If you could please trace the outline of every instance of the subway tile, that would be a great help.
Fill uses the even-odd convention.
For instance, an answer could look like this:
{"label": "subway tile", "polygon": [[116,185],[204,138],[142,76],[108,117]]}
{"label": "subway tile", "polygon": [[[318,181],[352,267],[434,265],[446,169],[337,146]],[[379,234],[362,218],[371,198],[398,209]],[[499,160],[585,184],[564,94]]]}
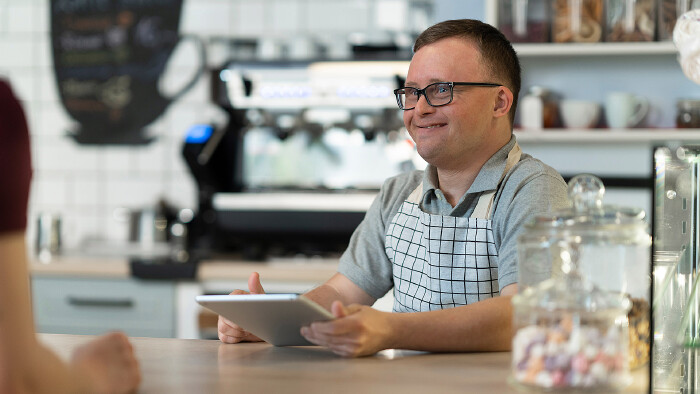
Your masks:
{"label": "subway tile", "polygon": [[307,23],[307,29],[310,31],[316,31],[320,30],[328,32],[343,31],[349,32],[366,30],[370,25],[369,17],[370,13],[367,1],[359,0],[308,0],[305,19]]}
{"label": "subway tile", "polygon": [[54,136],[38,135],[34,137],[39,141],[35,146],[34,154],[36,155],[36,168],[41,171],[52,172],[90,172],[99,171],[101,161],[97,150],[93,149],[87,149],[80,147],[68,137],[62,136],[58,137]]}
{"label": "subway tile", "polygon": [[152,206],[162,197],[167,195],[164,189],[164,183],[161,177],[155,176],[138,176],[132,175],[126,177],[122,175],[115,175],[108,180],[107,187],[107,204],[116,207],[120,206],[130,208],[135,208]]}
{"label": "subway tile", "polygon": [[100,180],[101,174],[95,173],[90,174],[82,174],[79,176],[73,176],[69,191],[70,193],[72,205],[76,207],[93,207],[94,210],[106,197],[105,187],[102,181]]}
{"label": "subway tile", "polygon": [[8,80],[9,80],[15,95],[23,104],[26,111],[26,108],[37,100],[37,89],[35,89],[37,81],[33,72],[15,68],[9,74]]}
{"label": "subway tile", "polygon": [[231,17],[231,4],[222,2],[207,2],[201,1],[191,1],[185,2],[182,13],[181,30],[182,33],[195,33],[199,35],[229,35],[232,22]]}
{"label": "subway tile", "polygon": [[5,35],[0,38],[0,62],[0,69],[7,68],[27,68],[34,67],[36,58],[34,55],[33,39],[27,35]]}
{"label": "subway tile", "polygon": [[37,178],[37,184],[36,197],[38,205],[48,208],[56,209],[58,207],[65,207],[68,203],[68,189],[66,183],[65,177],[59,173],[55,172],[47,173],[46,174],[41,171],[36,171],[34,176]]}
{"label": "subway tile", "polygon": [[0,3],[0,35],[5,35],[7,30],[8,11],[7,13],[7,11],[8,5],[4,3]]}
{"label": "subway tile", "polygon": [[133,170],[142,174],[148,174],[157,173],[161,174],[167,170],[168,165],[167,150],[165,144],[166,139],[162,136],[154,142],[146,146],[133,149],[134,157],[134,161]]}
{"label": "subway tile", "polygon": [[113,215],[108,215],[100,218],[105,220],[101,233],[105,241],[120,242],[124,242],[128,241],[129,235],[129,227],[128,222],[124,221],[119,221],[114,218]]}
{"label": "subway tile", "polygon": [[36,4],[26,3],[13,3],[8,5],[6,10],[8,15],[7,28],[8,33],[32,33],[38,30],[36,23],[38,22],[35,16],[37,9]]}
{"label": "subway tile", "polygon": [[[51,103],[52,105],[56,105],[63,109],[63,106],[60,102],[60,98],[53,69],[44,67],[36,70],[35,74],[37,79],[38,89],[38,99],[44,104]],[[67,112],[65,116],[68,116]]]}
{"label": "subway tile", "polygon": [[50,1],[38,1],[35,6],[34,16],[35,20],[34,32],[39,33],[43,33],[48,34],[50,31]]}
{"label": "subway tile", "polygon": [[393,31],[403,31],[406,27],[408,19],[408,14],[407,3],[402,0],[377,0],[374,4],[374,13],[375,17],[373,23],[374,26],[379,29]]}
{"label": "subway tile", "polygon": [[38,134],[59,137],[63,137],[73,129],[74,122],[65,111],[60,104],[56,103],[47,102],[40,104],[37,110],[37,121],[32,129],[32,134]]}
{"label": "subway tile", "polygon": [[197,190],[196,185],[192,177],[187,174],[180,174],[173,177],[168,187],[167,192],[169,200],[176,207],[181,209],[184,208],[197,209]]}
{"label": "subway tile", "polygon": [[232,34],[241,37],[254,37],[269,34],[269,30],[267,24],[266,2],[262,1],[254,2],[240,2],[236,4],[233,10],[233,29]]}
{"label": "subway tile", "polygon": [[269,15],[270,23],[270,31],[274,33],[295,33],[306,30],[304,23],[302,10],[304,3],[290,1],[288,0],[276,0],[269,3],[269,7],[267,11]]}
{"label": "subway tile", "polygon": [[133,171],[134,152],[132,152],[133,148],[126,146],[111,146],[113,147],[104,148],[104,166],[105,171],[119,173],[125,173]]}
{"label": "subway tile", "polygon": [[49,33],[42,32],[33,36],[33,42],[35,54],[35,62],[34,66],[38,68],[45,69],[53,69],[53,59],[51,39]]}
{"label": "subway tile", "polygon": [[82,245],[88,240],[103,239],[106,237],[104,226],[104,221],[97,213],[97,209],[91,207],[70,208],[62,215],[63,229],[62,227],[63,245],[65,251],[74,251]]}

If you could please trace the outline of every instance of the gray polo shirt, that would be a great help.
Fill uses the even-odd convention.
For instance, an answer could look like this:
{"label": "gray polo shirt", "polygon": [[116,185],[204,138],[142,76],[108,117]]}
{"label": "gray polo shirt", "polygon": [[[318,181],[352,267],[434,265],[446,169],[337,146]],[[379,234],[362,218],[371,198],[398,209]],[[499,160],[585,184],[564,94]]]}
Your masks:
{"label": "gray polo shirt", "polygon": [[[436,169],[430,165],[423,171],[414,171],[401,174],[386,180],[363,220],[353,234],[348,247],[341,257],[338,271],[374,298],[380,298],[393,288],[393,275],[392,264],[385,252],[386,231],[401,205],[413,190],[422,182],[423,190],[421,209],[428,213],[446,216],[469,217],[475,208],[479,197],[482,193],[497,189],[499,180],[505,168],[507,156],[516,141],[514,135],[510,141],[490,158],[484,165],[466,193],[453,208],[447,201],[443,193],[435,186],[438,182]],[[567,187],[561,176],[552,168],[529,155],[523,153],[518,163],[508,172],[495,196],[491,215],[494,239],[498,254],[498,276],[500,289],[517,282],[517,237],[523,229],[523,224],[533,216],[568,206]]]}

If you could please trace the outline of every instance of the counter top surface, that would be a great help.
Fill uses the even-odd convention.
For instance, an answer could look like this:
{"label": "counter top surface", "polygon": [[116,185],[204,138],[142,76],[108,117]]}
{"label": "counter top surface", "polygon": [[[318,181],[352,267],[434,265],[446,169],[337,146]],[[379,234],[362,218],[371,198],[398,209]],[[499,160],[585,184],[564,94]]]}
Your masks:
{"label": "counter top surface", "polygon": [[[280,259],[261,262],[242,261],[232,260],[207,260],[200,263],[197,273],[197,280],[201,281],[220,280],[247,280],[251,272],[258,272],[266,281],[305,282],[323,282],[329,278],[337,271],[338,259]],[[68,257],[59,257],[46,264],[36,261],[31,263],[30,270],[33,275],[116,278],[130,278],[129,262],[125,259],[113,258]]]}
{"label": "counter top surface", "polygon": [[[417,393],[515,393],[520,392],[508,384],[510,353],[476,353],[434,354],[421,352],[386,350],[372,357],[347,359],[336,356],[325,348],[315,347],[293,347],[281,348],[262,343],[227,345],[215,340],[164,339],[158,338],[131,338],[142,369],[143,379],[139,393],[213,393],[236,392],[249,394],[260,393],[388,393],[395,392],[404,394]],[[64,359],[68,359],[74,347],[91,340],[90,336],[51,334],[39,334],[40,340],[55,351]],[[625,392],[646,393],[646,367],[634,372],[634,382]]]}

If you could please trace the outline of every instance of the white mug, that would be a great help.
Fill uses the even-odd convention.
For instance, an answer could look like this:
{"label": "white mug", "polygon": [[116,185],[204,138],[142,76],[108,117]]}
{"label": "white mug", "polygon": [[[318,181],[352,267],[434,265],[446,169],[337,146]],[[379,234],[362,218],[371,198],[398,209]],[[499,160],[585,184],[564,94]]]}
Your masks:
{"label": "white mug", "polygon": [[609,128],[630,128],[638,126],[647,114],[649,107],[649,103],[646,98],[631,93],[621,92],[613,92],[606,95],[605,106],[605,115]]}
{"label": "white mug", "polygon": [[600,115],[600,104],[594,101],[578,100],[566,99],[561,101],[560,106],[560,110],[563,122],[565,127],[570,128],[586,129],[595,127],[597,125]]}

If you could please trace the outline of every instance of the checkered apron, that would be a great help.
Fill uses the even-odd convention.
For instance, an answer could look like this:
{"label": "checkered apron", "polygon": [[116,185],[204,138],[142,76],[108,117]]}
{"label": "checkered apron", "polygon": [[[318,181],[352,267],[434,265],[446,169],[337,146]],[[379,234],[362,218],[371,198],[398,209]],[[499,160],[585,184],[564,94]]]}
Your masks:
{"label": "checkered apron", "polygon": [[[442,309],[469,304],[499,295],[498,272],[498,256],[492,232],[491,208],[496,190],[481,195],[470,218],[436,215],[423,212],[419,207],[423,194],[422,182],[403,203],[388,227],[386,238],[386,252],[393,265],[394,293],[394,312],[415,312]],[[521,150],[517,142],[509,153],[505,169],[499,182],[499,186],[505,175],[520,159]]]}

